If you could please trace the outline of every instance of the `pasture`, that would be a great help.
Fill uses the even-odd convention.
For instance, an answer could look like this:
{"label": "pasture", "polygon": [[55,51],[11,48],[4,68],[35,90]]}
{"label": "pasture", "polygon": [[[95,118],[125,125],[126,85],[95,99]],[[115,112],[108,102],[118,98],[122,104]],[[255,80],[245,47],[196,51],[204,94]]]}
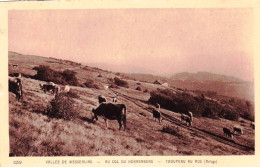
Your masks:
{"label": "pasture", "polygon": [[[23,99],[18,102],[14,94],[9,92],[9,116],[10,156],[106,156],[116,155],[120,156],[179,155],[253,155],[255,144],[255,132],[250,126],[250,121],[241,118],[237,121],[233,121],[224,119],[214,119],[202,117],[194,117],[192,126],[188,126],[183,122],[181,122],[181,114],[177,111],[172,112],[163,108],[160,109],[163,119],[161,124],[154,120],[152,112],[153,105],[147,103],[150,96],[149,92],[158,88],[163,88],[161,85],[132,80],[124,79],[128,82],[129,88],[122,87],[116,88],[105,88],[109,83],[109,79],[114,78],[117,74],[107,71],[82,65],[67,61],[35,56],[27,56],[9,52],[9,73],[16,72],[22,73],[23,92]],[[50,68],[63,70],[68,69],[77,72],[76,76],[81,84],[88,79],[92,79],[99,87],[99,89],[93,88],[74,86],[70,86],[72,91],[79,96],[72,99],[75,101],[73,109],[74,116],[71,120],[66,120],[49,116],[46,112],[54,96],[51,92],[44,93],[38,85],[46,82],[30,78],[37,72],[32,68],[41,65],[48,65]],[[107,129],[105,122],[101,117],[96,121],[92,121],[93,114],[92,109],[98,107],[98,95],[104,95],[110,103],[118,92],[118,103],[125,104],[127,112],[127,130],[118,131],[118,122],[114,120],[108,120],[109,127]],[[233,139],[226,137],[223,132],[223,127],[229,127],[231,130],[235,124],[243,127],[244,135],[235,135]],[[147,89],[149,93],[136,90],[137,85],[143,90]],[[11,64],[19,64],[18,69],[13,69]],[[177,92],[182,90],[172,89]]]}

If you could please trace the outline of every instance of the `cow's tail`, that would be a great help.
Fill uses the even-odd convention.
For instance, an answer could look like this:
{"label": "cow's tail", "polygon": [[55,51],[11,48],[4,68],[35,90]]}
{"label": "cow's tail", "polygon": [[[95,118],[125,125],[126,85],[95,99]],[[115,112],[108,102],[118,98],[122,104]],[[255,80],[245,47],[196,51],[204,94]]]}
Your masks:
{"label": "cow's tail", "polygon": [[124,130],[126,130],[126,107],[123,103],[122,108],[123,116],[122,120],[123,118]]}

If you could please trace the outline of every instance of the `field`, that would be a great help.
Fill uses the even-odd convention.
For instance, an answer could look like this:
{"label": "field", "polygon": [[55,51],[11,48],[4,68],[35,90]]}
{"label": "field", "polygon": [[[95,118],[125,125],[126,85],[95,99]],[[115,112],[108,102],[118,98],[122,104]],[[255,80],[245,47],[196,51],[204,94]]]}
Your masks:
{"label": "field", "polygon": [[[35,56],[27,56],[9,52],[9,73],[18,72],[22,73],[24,77],[22,79],[24,95],[23,99],[19,103],[16,99],[14,93],[9,93],[9,121],[10,125],[9,129],[10,141],[10,156],[94,156],[115,155],[124,156],[128,155],[135,156],[164,155],[253,155],[255,144],[255,132],[250,126],[250,121],[241,118],[237,121],[233,121],[224,119],[214,119],[202,117],[194,117],[193,126],[189,127],[180,121],[180,115],[179,111],[171,111],[161,108],[164,120],[161,124],[153,119],[151,111],[152,105],[147,102],[150,97],[150,92],[159,88],[163,89],[164,87],[160,85],[135,80],[125,79],[129,83],[129,88],[122,87],[105,89],[107,88],[103,87],[109,85],[109,79],[113,78],[119,74],[103,70],[86,66],[68,61]],[[32,68],[40,65],[47,65],[54,69],[64,70],[67,69],[75,71],[79,82],[82,83],[88,79],[92,79],[99,89],[75,86],[70,86],[72,91],[78,95],[78,98],[73,98],[75,102],[74,108],[75,116],[73,119],[69,120],[60,119],[51,117],[46,114],[46,110],[50,106],[50,102],[55,96],[51,93],[44,93],[40,88],[39,84],[45,82],[31,78],[37,72]],[[93,118],[92,109],[98,106],[97,96],[104,95],[111,102],[116,93],[120,94],[118,98],[119,102],[125,104],[127,108],[127,130],[123,130],[119,131],[117,121],[109,121],[109,126],[107,129],[103,118],[93,122],[91,119]],[[233,139],[225,137],[222,130],[223,126],[231,128],[235,125],[239,125],[243,127],[244,135],[235,135]],[[19,64],[19,69],[12,69],[12,64]],[[141,87],[142,91],[135,90],[138,86]],[[172,91],[182,91],[177,89],[172,88]],[[143,92],[146,88],[149,92]]]}

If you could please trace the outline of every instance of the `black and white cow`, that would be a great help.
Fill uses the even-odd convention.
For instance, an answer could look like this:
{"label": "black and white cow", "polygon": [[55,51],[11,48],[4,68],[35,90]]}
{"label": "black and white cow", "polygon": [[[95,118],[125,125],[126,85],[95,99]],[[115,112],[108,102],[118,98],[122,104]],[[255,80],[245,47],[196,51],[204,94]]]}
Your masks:
{"label": "black and white cow", "polygon": [[126,106],[123,104],[106,103],[102,102],[97,108],[92,110],[92,111],[94,114],[93,118],[91,119],[94,120],[94,119],[98,120],[98,116],[102,116],[105,121],[106,125],[106,127],[108,127],[108,123],[107,120],[117,120],[119,124],[119,130],[121,130],[122,125],[121,121],[123,121],[124,127],[124,131],[126,128]]}

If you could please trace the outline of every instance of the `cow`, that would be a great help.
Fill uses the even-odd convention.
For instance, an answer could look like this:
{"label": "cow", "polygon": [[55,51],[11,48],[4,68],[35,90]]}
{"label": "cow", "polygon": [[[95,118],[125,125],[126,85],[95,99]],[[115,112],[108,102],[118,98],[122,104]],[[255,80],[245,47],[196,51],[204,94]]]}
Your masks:
{"label": "cow", "polygon": [[117,98],[115,97],[113,97],[112,100],[113,103],[117,103]]}
{"label": "cow", "polygon": [[44,92],[45,93],[48,91],[52,91],[52,93],[58,92],[57,91],[57,86],[53,84],[48,83],[46,84],[39,84],[41,88]]}
{"label": "cow", "polygon": [[63,86],[55,85],[55,93],[54,91],[55,94],[62,93],[69,93],[70,89],[70,86],[68,85]]}
{"label": "cow", "polygon": [[22,74],[20,73],[14,73],[10,74],[11,77],[22,78]]}
{"label": "cow", "polygon": [[223,127],[223,131],[225,136],[232,138],[233,138],[233,134],[232,134],[231,130],[225,127]]}
{"label": "cow", "polygon": [[181,122],[184,121],[186,122],[186,125],[190,124],[188,125],[191,126],[192,126],[192,122],[191,118],[187,115],[183,114],[181,114]]}
{"label": "cow", "polygon": [[156,108],[160,109],[160,105],[161,104],[157,103],[155,104]]}
{"label": "cow", "polygon": [[116,93],[116,96],[112,98],[112,102],[115,103],[117,103],[118,99],[118,93]]}
{"label": "cow", "polygon": [[18,64],[14,64],[12,65],[13,69],[18,69]]}
{"label": "cow", "polygon": [[156,121],[157,118],[159,121],[159,125],[162,121],[162,115],[160,111],[155,109],[153,109],[153,117]]}
{"label": "cow", "polygon": [[243,135],[243,131],[241,127],[237,126],[234,126],[233,128],[233,132],[234,134],[238,134]]}
{"label": "cow", "polygon": [[20,100],[23,96],[22,83],[21,78],[17,78],[9,77],[9,92],[11,92],[15,94],[18,101],[20,101]]}
{"label": "cow", "polygon": [[92,119],[94,122],[94,119],[98,120],[98,117],[96,116],[102,116],[105,121],[106,125],[106,127],[108,127],[108,123],[107,120],[117,120],[119,124],[119,130],[121,130],[122,125],[121,121],[123,121],[124,127],[124,131],[126,128],[126,106],[123,104],[121,104],[105,103],[104,102],[100,104],[96,109],[92,109],[92,111],[94,114],[93,118]]}
{"label": "cow", "polygon": [[252,127],[252,129],[255,129],[255,123],[253,122],[251,122],[250,127]]}
{"label": "cow", "polygon": [[100,104],[107,101],[105,96],[101,95],[100,96],[99,94],[98,99],[99,104]]}
{"label": "cow", "polygon": [[193,114],[190,110],[188,113],[189,118],[190,116],[191,121],[193,121]]}

